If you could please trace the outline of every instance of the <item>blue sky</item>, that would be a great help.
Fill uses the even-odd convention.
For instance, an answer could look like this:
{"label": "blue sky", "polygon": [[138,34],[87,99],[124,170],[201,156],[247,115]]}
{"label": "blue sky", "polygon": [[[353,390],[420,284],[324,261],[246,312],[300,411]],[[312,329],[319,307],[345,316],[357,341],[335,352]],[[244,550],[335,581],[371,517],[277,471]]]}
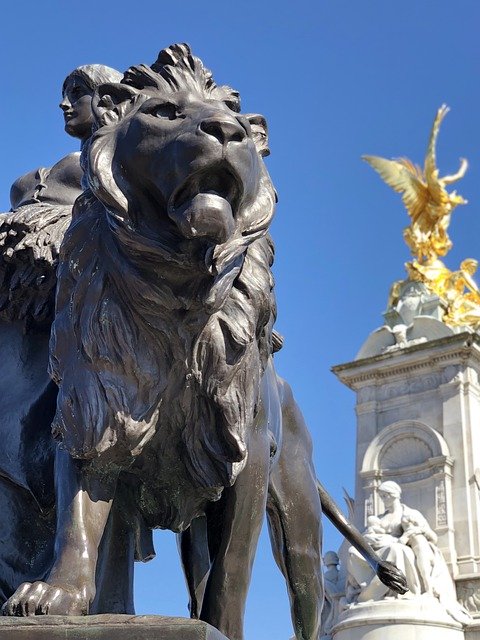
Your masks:
{"label": "blue sky", "polygon": [[[130,3],[85,0],[77,5],[56,0],[39,4],[26,0],[3,7],[2,134],[0,184],[1,211],[9,209],[8,192],[13,179],[33,168],[50,165],[76,147],[64,132],[58,104],[63,77],[79,64],[99,62],[124,70],[131,64],[153,62],[160,48],[175,42],[187,41],[220,81],[241,90],[244,111],[263,113],[269,121],[272,156],[266,161],[280,197],[273,233],[277,250],[275,268],[279,313],[277,327],[287,340],[277,359],[278,370],[292,385],[314,437],[317,474],[339,502],[342,498],[342,486],[353,492],[355,425],[353,393],[343,387],[328,370],[332,365],[350,361],[373,328],[380,326],[390,284],[404,275],[403,263],[410,258],[401,233],[408,220],[399,199],[360,158],[363,153],[408,157],[422,163],[430,126],[437,108],[445,101],[451,108],[440,133],[438,159],[442,174],[456,169],[460,155],[470,159],[469,172],[457,190],[471,202],[455,211],[449,231],[455,245],[445,262],[454,269],[464,257],[480,258],[480,131],[479,50],[480,6],[477,0],[405,0],[398,2],[375,0],[225,1],[158,3],[147,0]],[[246,621],[246,640],[277,640],[291,636],[287,597],[281,577],[272,560],[267,538],[263,537],[258,551]],[[186,597],[172,534],[162,533],[157,538],[157,559],[137,569],[137,612],[186,615]],[[326,526],[325,549],[337,548],[341,539]]]}

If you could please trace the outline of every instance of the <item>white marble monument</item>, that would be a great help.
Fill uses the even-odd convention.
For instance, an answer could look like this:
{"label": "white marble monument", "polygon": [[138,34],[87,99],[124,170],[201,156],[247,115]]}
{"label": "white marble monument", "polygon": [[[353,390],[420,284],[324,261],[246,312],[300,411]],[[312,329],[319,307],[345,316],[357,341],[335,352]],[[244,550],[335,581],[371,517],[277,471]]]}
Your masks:
{"label": "white marble monument", "polygon": [[423,171],[406,160],[388,160],[370,156],[365,158],[389,185],[401,194],[411,220],[403,235],[414,257],[406,266],[407,278],[392,285],[384,325],[369,335],[354,361],[332,368],[340,381],[356,392],[357,439],[356,448],[356,478],[354,520],[383,559],[391,560],[406,573],[410,591],[399,598],[388,592],[352,548],[340,556],[348,575],[340,612],[325,630],[326,636],[338,640],[480,640],[480,290],[473,278],[478,262],[464,259],[457,271],[452,271],[439,259],[452,247],[447,231],[454,207],[465,202],[456,192],[447,192],[447,186],[462,176],[467,167],[464,160],[458,173],[440,179],[435,156],[436,138],[447,108],[439,109],[433,125]]}
{"label": "white marble monument", "polygon": [[[385,513],[388,506],[385,493],[380,490],[382,484],[394,481],[402,487],[402,503],[422,514],[435,537],[435,544],[441,552],[456,586],[458,600],[474,618],[480,616],[480,336],[470,329],[454,330],[434,317],[423,315],[421,286],[415,283],[419,315],[403,318],[407,331],[401,343],[395,342],[395,333],[385,327],[373,333],[367,340],[355,361],[334,367],[334,371],[341,381],[356,392],[357,435],[355,504],[354,519],[358,528],[374,530],[376,524],[373,517]],[[398,601],[382,604],[381,612],[371,603],[367,611],[370,618],[372,605],[378,615],[391,616],[399,605]],[[335,640],[364,637],[345,633],[352,628],[345,620],[337,629]],[[441,621],[443,625],[454,622],[454,618],[436,609],[435,620],[428,620],[428,626]],[[462,637],[462,625],[453,624],[448,636],[444,628],[442,637]],[[360,609],[344,615],[352,624],[361,617]],[[432,615],[433,602],[428,605],[422,602],[422,616]],[[408,618],[409,605],[407,600],[400,606]],[[367,592],[360,602],[378,599]],[[413,298],[410,283],[407,296]],[[382,635],[382,640],[390,640],[390,635]],[[409,303],[409,314],[415,305]],[[418,602],[412,602],[412,607],[419,607]]]}

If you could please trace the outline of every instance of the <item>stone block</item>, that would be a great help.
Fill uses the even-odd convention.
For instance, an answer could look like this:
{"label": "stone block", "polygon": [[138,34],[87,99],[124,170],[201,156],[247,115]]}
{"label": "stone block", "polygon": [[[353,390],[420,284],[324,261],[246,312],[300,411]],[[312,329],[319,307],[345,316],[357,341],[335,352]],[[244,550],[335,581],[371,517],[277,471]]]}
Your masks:
{"label": "stone block", "polygon": [[202,621],[176,617],[152,616],[138,616],[105,614],[101,615],[76,617],[58,616],[0,617],[0,640],[227,640],[225,636],[212,626]]}

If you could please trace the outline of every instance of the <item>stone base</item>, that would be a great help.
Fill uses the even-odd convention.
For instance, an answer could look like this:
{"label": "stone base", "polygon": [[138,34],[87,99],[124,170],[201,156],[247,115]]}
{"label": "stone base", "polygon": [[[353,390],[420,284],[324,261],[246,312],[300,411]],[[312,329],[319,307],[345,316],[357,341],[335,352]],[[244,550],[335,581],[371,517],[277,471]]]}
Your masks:
{"label": "stone base", "polygon": [[8,617],[0,617],[0,640],[227,640],[225,636],[212,626],[204,622],[184,618],[157,616],[140,616],[107,614],[103,615],[76,617],[56,616]]}
{"label": "stone base", "polygon": [[480,640],[480,620],[475,620],[465,628],[465,640]]}
{"label": "stone base", "polygon": [[390,599],[379,602],[362,603],[354,606],[341,614],[332,634],[332,640],[465,640],[464,626],[453,620],[436,600],[428,598],[419,598],[410,600]]}

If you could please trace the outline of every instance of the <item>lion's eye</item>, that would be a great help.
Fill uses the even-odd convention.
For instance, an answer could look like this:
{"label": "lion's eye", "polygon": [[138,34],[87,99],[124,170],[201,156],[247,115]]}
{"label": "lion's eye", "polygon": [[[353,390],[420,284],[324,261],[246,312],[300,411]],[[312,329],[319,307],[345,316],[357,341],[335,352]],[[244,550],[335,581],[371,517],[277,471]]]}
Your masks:
{"label": "lion's eye", "polygon": [[156,117],[171,120],[178,118],[183,116],[179,114],[177,105],[170,103],[164,103],[155,106],[150,113]]}
{"label": "lion's eye", "polygon": [[240,110],[239,106],[240,107],[238,100],[229,99],[225,99],[227,100],[224,100],[225,105],[232,111],[238,114]]}

